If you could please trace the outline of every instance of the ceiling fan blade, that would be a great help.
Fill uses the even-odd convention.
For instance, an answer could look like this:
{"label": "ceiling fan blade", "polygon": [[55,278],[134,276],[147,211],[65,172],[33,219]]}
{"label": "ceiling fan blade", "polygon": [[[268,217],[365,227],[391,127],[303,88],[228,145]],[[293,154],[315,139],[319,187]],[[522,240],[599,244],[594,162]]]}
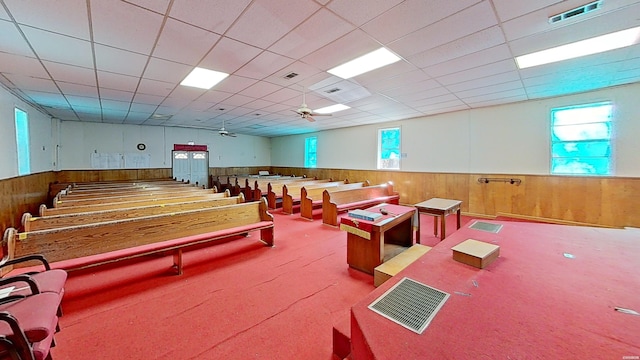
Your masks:
{"label": "ceiling fan blade", "polygon": [[304,117],[310,122],[315,122],[315,120],[312,116],[308,115]]}
{"label": "ceiling fan blade", "polygon": [[315,116],[332,116],[332,114],[324,114],[316,113],[312,113],[308,115]]}

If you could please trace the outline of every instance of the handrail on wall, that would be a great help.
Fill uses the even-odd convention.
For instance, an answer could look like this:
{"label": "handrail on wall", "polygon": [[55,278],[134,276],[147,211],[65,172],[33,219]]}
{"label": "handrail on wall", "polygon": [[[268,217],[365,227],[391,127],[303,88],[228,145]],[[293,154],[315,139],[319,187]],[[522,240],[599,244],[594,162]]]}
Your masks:
{"label": "handrail on wall", "polygon": [[500,182],[507,182],[511,184],[520,185],[521,181],[521,179],[511,178],[491,178],[481,177],[477,179],[478,183]]}

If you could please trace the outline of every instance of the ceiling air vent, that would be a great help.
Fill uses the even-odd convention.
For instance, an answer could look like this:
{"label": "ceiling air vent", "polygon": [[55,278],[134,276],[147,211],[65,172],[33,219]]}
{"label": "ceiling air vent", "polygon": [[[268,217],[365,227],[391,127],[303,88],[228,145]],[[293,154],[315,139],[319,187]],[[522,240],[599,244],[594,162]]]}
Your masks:
{"label": "ceiling air vent", "polygon": [[283,77],[286,79],[291,79],[299,75],[300,74],[294,73],[296,72],[292,72],[287,74]]}
{"label": "ceiling air vent", "polygon": [[600,1],[595,1],[585,5],[567,11],[557,15],[555,15],[549,18],[549,23],[553,24],[561,21],[569,19],[576,16],[588,13],[601,8],[602,6],[602,0],[598,0]]}
{"label": "ceiling air vent", "polygon": [[333,89],[325,90],[325,93],[330,94],[340,91],[342,90],[339,88],[331,88]]}

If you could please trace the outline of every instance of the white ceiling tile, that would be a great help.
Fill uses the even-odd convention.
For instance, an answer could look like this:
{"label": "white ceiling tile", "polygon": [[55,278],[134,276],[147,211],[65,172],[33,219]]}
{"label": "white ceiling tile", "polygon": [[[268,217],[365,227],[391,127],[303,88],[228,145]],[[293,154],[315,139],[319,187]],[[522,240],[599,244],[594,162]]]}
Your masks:
{"label": "white ceiling tile", "polygon": [[166,82],[149,79],[141,79],[137,89],[137,93],[160,96],[161,97],[165,97],[169,95],[176,85],[175,84]]}
{"label": "white ceiling tile", "polygon": [[245,44],[226,37],[220,40],[206,56],[198,66],[231,74],[238,70],[246,63],[262,52],[262,50],[256,47]]}
{"label": "white ceiling tile", "polygon": [[440,0],[425,1],[423,0],[407,0],[368,23],[362,26],[362,29],[375,38],[383,43],[388,43],[403,37],[429,25],[437,22],[459,12],[468,7],[480,2],[480,0],[460,0],[456,1]]}
{"label": "white ceiling tile", "polygon": [[428,84],[434,84],[431,86],[437,86],[437,84],[425,73],[421,70],[415,70],[413,71],[407,72],[396,76],[387,78],[381,77],[377,82],[368,84],[364,82],[365,86],[369,87],[377,91],[381,91],[398,87],[408,87],[413,84],[420,83],[424,86],[428,86]]}
{"label": "white ceiling tile", "polygon": [[45,70],[41,63],[35,58],[11,54],[9,53],[0,52],[0,73],[14,74],[28,76],[44,78],[48,78],[49,74]]}
{"label": "white ceiling tile", "polygon": [[527,95],[520,89],[515,90],[507,91],[504,92],[480,96],[468,99],[463,99],[463,101],[469,105],[476,107],[480,107],[491,106],[504,103],[506,98],[508,102],[524,101],[528,99]]}
{"label": "white ceiling tile", "polygon": [[234,39],[265,49],[290,31],[294,27],[302,23],[305,19],[318,10],[319,5],[310,0],[299,0],[295,1],[281,0],[254,0],[227,32],[226,35]]}
{"label": "white ceiling tile", "polygon": [[98,89],[94,86],[85,85],[74,83],[70,83],[62,81],[58,81],[57,84],[64,93],[65,95],[89,97],[98,98]]}
{"label": "white ceiling tile", "polygon": [[518,80],[504,83],[496,84],[489,86],[482,87],[464,91],[460,91],[456,93],[458,96],[466,102],[468,100],[472,103],[474,98],[481,97],[486,95],[497,94],[518,90],[524,93],[524,89],[522,81]]}
{"label": "white ceiling tile", "polygon": [[9,21],[11,20],[8,14],[5,10],[4,7],[0,7],[0,20],[5,20]]}
{"label": "white ceiling tile", "polygon": [[[256,99],[250,97],[236,94],[229,97],[222,102],[223,107],[233,108],[237,107],[242,106],[250,102],[255,100]],[[228,110],[231,111],[232,109]]]}
{"label": "white ceiling tile", "polygon": [[91,86],[96,86],[96,73],[93,69],[46,61],[43,61],[43,63],[53,79],[57,81],[61,81]]}
{"label": "white ceiling tile", "polygon": [[382,46],[361,30],[357,29],[316,51],[302,58],[301,60],[321,70],[325,71],[346,62],[354,59],[367,53],[376,50]]}
{"label": "white ceiling tile", "polygon": [[126,103],[128,108],[133,98],[134,94],[133,92],[129,92],[125,91],[102,88],[100,92],[100,97],[104,107],[104,101],[114,101]]}
{"label": "white ceiling tile", "polygon": [[143,75],[143,78],[178,84],[194,69],[190,66],[156,58],[151,58]]}
{"label": "white ceiling tile", "polygon": [[485,1],[463,10],[447,18],[432,24],[388,44],[388,47],[403,57],[407,57],[451,42],[464,37],[474,34],[498,24],[496,17],[489,2]]}
{"label": "white ceiling tile", "polygon": [[[491,0],[499,17],[502,22],[539,10],[552,5],[567,1],[559,0],[548,0],[526,1],[502,0]],[[584,3],[584,0],[578,0],[583,3]],[[550,16],[556,14],[547,14]]]}
{"label": "white ceiling tile", "polygon": [[12,15],[19,24],[23,24],[57,33],[74,37],[85,40],[90,40],[89,25],[87,17],[87,4],[86,0],[66,0],[50,1],[28,0],[5,0],[4,2]]}
{"label": "white ceiling tile", "polygon": [[198,97],[198,101],[203,101],[211,104],[214,105],[223,101],[232,95],[231,93],[215,90],[209,90],[199,98]]}
{"label": "white ceiling tile", "polygon": [[96,57],[96,66],[98,70],[116,73],[126,75],[140,77],[142,74],[148,60],[148,56],[142,55],[132,52],[98,44],[94,46]]}
{"label": "white ceiling tile", "polygon": [[360,26],[370,21],[403,1],[403,0],[370,1],[368,0],[333,0],[328,6],[328,8],[344,17],[348,21],[357,26]]}
{"label": "white ceiling tile", "polygon": [[280,86],[266,82],[261,82],[252,85],[245,89],[238,93],[239,94],[255,98],[261,98],[277,91],[281,88]]}
{"label": "white ceiling tile", "polygon": [[62,108],[64,109],[69,108],[69,104],[60,92],[51,92],[31,91],[27,90],[23,92],[30,98],[35,101],[42,106],[47,107]]}
{"label": "white ceiling tile", "polygon": [[231,93],[236,93],[241,91],[256,83],[257,80],[245,77],[234,75],[230,75],[215,86],[213,89],[224,92]]}
{"label": "white ceiling tile", "polygon": [[292,31],[287,34],[270,47],[269,50],[273,52],[295,58],[303,57],[315,50],[331,42],[355,29],[356,28],[327,10],[322,9],[305,21]]}
{"label": "white ceiling tile", "polygon": [[433,77],[438,77],[473,68],[482,65],[496,62],[507,59],[512,59],[511,52],[506,44],[502,44],[497,46],[482,50],[441,63],[423,68],[426,73]]}
{"label": "white ceiling tile", "polygon": [[[281,86],[288,86],[297,85],[302,86],[308,86],[316,82],[317,76],[323,77],[329,75],[329,74],[301,61],[296,61],[281,69],[264,80],[267,82]],[[299,74],[292,78],[286,78],[284,77],[291,73]]]}
{"label": "white ceiling tile", "polygon": [[117,90],[133,92],[136,90],[139,80],[140,79],[136,77],[107,72],[102,71],[98,71],[98,82],[101,88],[107,88]]}
{"label": "white ceiling tile", "polygon": [[158,14],[124,2],[100,1],[91,1],[91,16],[93,33],[95,42],[106,45],[140,53],[146,55],[150,54],[154,45],[163,20],[163,16]]}
{"label": "white ceiling tile", "polygon": [[463,82],[471,80],[479,79],[498,74],[509,72],[513,72],[517,70],[517,67],[513,59],[509,59],[494,63],[480,66],[470,69],[436,78],[436,80],[444,85],[449,85]]}
{"label": "white ceiling tile", "polygon": [[285,57],[268,51],[264,51],[259,55],[246,64],[235,73],[236,75],[256,79],[262,79],[267,77],[294,62],[291,58]]}
{"label": "white ceiling tile", "polygon": [[29,42],[36,50],[37,55],[40,59],[47,60],[85,67],[89,68],[93,68],[93,56],[90,42],[33,28],[27,27],[22,27],[23,31]]}
{"label": "white ceiling tile", "polygon": [[287,102],[295,98],[295,99],[299,100],[302,89],[298,90],[290,88],[282,88],[277,91],[263,97],[265,100],[277,103]]}
{"label": "white ceiling tile", "polygon": [[46,92],[51,93],[60,93],[54,82],[50,79],[40,78],[23,75],[4,73],[5,77],[18,87],[23,90],[34,91]]}
{"label": "white ceiling tile", "polygon": [[212,47],[221,37],[214,33],[171,19],[168,19],[163,28],[159,39],[153,52],[153,56],[160,58],[194,66],[198,64]]}
{"label": "white ceiling tile", "polygon": [[130,103],[129,102],[113,100],[105,99],[101,99],[101,102],[103,110],[112,111],[110,110],[115,110],[128,112],[129,110]]}
{"label": "white ceiling tile", "polygon": [[170,0],[126,0],[127,2],[132,3],[150,10],[157,12],[161,14],[165,14],[167,10]]}
{"label": "white ceiling tile", "polygon": [[252,0],[236,0],[232,1],[224,0],[189,0],[187,1],[174,1],[169,15],[173,18],[220,34],[224,33],[249,4]]}
{"label": "white ceiling tile", "polygon": [[364,86],[375,85],[375,84],[384,83],[391,79],[403,79],[405,81],[417,82],[427,78],[429,76],[407,61],[399,61],[394,63],[375,70],[375,71],[368,72],[357,76],[357,81]]}
{"label": "white ceiling tile", "polygon": [[423,68],[448,61],[467,55],[503,44],[505,40],[502,32],[498,25],[478,32],[435,48],[422,52],[412,56],[406,59],[418,67]]}
{"label": "white ceiling tile", "polygon": [[156,107],[163,101],[166,96],[160,96],[147,94],[143,94],[138,92],[134,95],[133,102],[136,103],[150,105],[154,105],[154,107]]}
{"label": "white ceiling tile", "polygon": [[[16,55],[29,56],[33,57],[34,53],[28,45],[24,40],[22,36],[13,23],[8,21],[4,21],[0,20],[0,34],[3,34],[0,37],[0,47],[1,51],[11,53]],[[1,62],[0,66],[2,66]]]}
{"label": "white ceiling tile", "polygon": [[480,79],[476,79],[455,84],[447,86],[449,90],[456,94],[463,91],[501,84],[511,82],[520,81],[520,77],[518,71],[511,71],[513,72],[508,72],[485,77]]}

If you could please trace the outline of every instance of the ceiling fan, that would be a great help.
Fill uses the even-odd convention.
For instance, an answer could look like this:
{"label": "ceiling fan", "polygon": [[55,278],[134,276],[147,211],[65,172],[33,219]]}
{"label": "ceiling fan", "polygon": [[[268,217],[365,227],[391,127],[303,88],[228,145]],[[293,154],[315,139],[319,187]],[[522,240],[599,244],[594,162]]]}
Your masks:
{"label": "ceiling fan", "polygon": [[236,134],[230,132],[225,129],[225,123],[223,119],[223,123],[222,126],[218,131],[219,135],[225,137],[236,137]]}
{"label": "ceiling fan", "polygon": [[315,122],[314,116],[330,116],[333,114],[326,114],[314,113],[311,109],[307,107],[304,88],[303,89],[303,100],[301,106],[296,110],[292,110],[295,112],[302,118],[307,120],[310,122]]}

